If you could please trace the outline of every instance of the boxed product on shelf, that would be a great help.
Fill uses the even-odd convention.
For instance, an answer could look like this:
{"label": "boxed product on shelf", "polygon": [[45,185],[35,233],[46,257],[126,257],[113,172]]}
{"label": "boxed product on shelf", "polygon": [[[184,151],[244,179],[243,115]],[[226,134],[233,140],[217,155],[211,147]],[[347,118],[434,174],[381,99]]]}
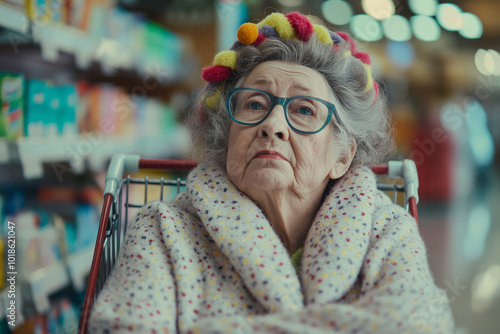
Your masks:
{"label": "boxed product on shelf", "polygon": [[111,85],[99,85],[98,88],[100,91],[98,105],[94,113],[98,116],[99,124],[98,130],[105,136],[110,136],[117,135],[118,129],[117,124],[119,120],[115,118],[116,108],[120,92],[120,89]]}
{"label": "boxed product on shelf", "polygon": [[66,0],[25,0],[25,7],[29,18],[34,21],[42,23],[46,23],[48,22],[62,24],[66,24],[67,20],[67,6],[70,1]]}
{"label": "boxed product on shelf", "polygon": [[76,134],[78,131],[76,115],[78,106],[78,97],[75,85],[53,86],[49,81],[39,80],[29,80],[27,86],[27,104],[25,116],[26,122],[25,129],[27,137],[42,136],[55,136],[69,134]]}
{"label": "boxed product on shelf", "polygon": [[46,93],[48,82],[43,80],[28,80],[27,85],[27,90],[25,120],[25,132],[28,137],[35,136],[33,137],[43,136],[44,130],[44,120],[46,116],[44,114],[49,107],[48,100]]}
{"label": "boxed product on shelf", "polygon": [[138,56],[136,66],[139,68],[145,64],[154,64],[156,70],[161,72],[154,75],[165,75],[173,77],[179,70],[179,65],[181,62],[183,43],[180,37],[157,24],[152,22],[145,22],[143,25],[142,34],[138,34],[141,41],[143,41],[143,52]]}
{"label": "boxed product on shelf", "polygon": [[78,130],[81,131],[87,127],[87,112],[89,108],[90,101],[89,100],[89,93],[91,86],[88,82],[84,81],[78,81],[75,85],[78,101],[76,116],[76,121]]}
{"label": "boxed product on shelf", "polygon": [[86,0],[72,0],[68,2],[67,9],[67,24],[72,27],[76,28],[80,28],[82,24],[81,22],[82,18],[83,8],[85,4]]}
{"label": "boxed product on shelf", "polygon": [[30,137],[37,136],[52,136],[81,133],[96,132],[105,137],[124,138],[132,139],[138,137],[161,137],[177,127],[176,114],[172,107],[153,98],[146,98],[142,96],[131,96],[122,88],[108,84],[92,85],[85,82],[79,82],[73,85],[53,86],[50,81],[38,80],[29,80],[27,86],[27,104],[25,116],[26,122],[26,135]]}
{"label": "boxed product on shelf", "polygon": [[93,36],[100,35],[104,29],[110,9],[115,5],[115,0],[87,0],[82,3],[79,1],[75,1],[77,2],[76,6],[82,9],[80,13],[73,11],[73,15],[79,15],[80,17],[76,19],[80,24],[79,28],[90,33]]}
{"label": "boxed product on shelf", "polygon": [[99,107],[101,96],[102,89],[98,85],[94,85],[89,88],[88,95],[88,108],[86,111],[86,116],[84,116],[85,122],[83,123],[85,127],[81,129],[81,132],[91,132],[99,130],[100,116]]}
{"label": "boxed product on shelf", "polygon": [[49,3],[51,17],[50,17],[52,22],[62,24],[66,24],[67,22],[67,2],[71,2],[68,0],[50,0]]}
{"label": "boxed product on shelf", "polygon": [[26,8],[28,16],[31,20],[39,22],[49,22],[51,17],[49,0],[26,0]]}
{"label": "boxed product on shelf", "polygon": [[[135,96],[134,101],[136,106],[136,116],[137,132],[143,137],[149,137],[157,139],[164,138],[177,127],[176,116],[175,112],[172,107],[159,101],[159,100],[151,98],[149,99],[145,99]],[[154,144],[153,140],[150,144]]]}
{"label": "boxed product on shelf", "polygon": [[134,60],[143,50],[143,41],[138,34],[144,25],[144,20],[136,15],[120,8],[113,8],[110,12],[107,22],[107,29],[105,32],[105,36],[120,43],[124,47],[127,49],[127,53],[131,54]]}
{"label": "boxed product on shelf", "polygon": [[136,112],[137,112],[135,107],[132,102],[130,95],[126,93],[123,89],[115,88],[114,94],[114,98],[112,101],[110,106],[111,114],[108,114],[110,120],[113,124],[113,131],[116,137],[126,137],[133,138],[137,137],[136,126],[134,121]]}
{"label": "boxed product on shelf", "polygon": [[0,72],[0,104],[1,108],[0,119],[0,138],[4,137],[8,139],[14,139],[23,136],[23,130],[24,88],[24,76],[21,74]]}
{"label": "boxed product on shelf", "polygon": [[61,97],[59,93],[58,88],[48,84],[45,88],[45,93],[48,101],[46,109],[42,112],[43,118],[43,136],[55,136],[59,135],[58,128],[58,118],[60,111],[61,101]]}
{"label": "boxed product on shelf", "polygon": [[41,314],[30,317],[27,322],[31,323],[29,330],[20,330],[16,329],[11,334],[38,333],[42,334],[63,333],[76,333],[79,320],[79,314],[77,304],[71,301],[71,299],[67,297],[57,297],[50,301],[50,305],[47,311]]}
{"label": "boxed product on shelf", "polygon": [[72,304],[70,300],[66,298],[61,300],[59,307],[60,307],[60,316],[59,323],[62,328],[63,332],[69,333],[70,332],[75,332],[79,321],[79,315],[77,310],[74,304]]}
{"label": "boxed product on shelf", "polygon": [[58,119],[58,129],[60,134],[78,134],[77,120],[78,100],[78,94],[75,85],[65,85],[58,87],[58,91],[60,98],[60,105]]}
{"label": "boxed product on shelf", "polygon": [[82,82],[77,83],[80,105],[78,108],[78,122],[81,133],[92,132],[97,132],[106,137],[123,137],[132,138],[136,136],[134,121],[134,116],[136,111],[129,95],[121,88],[107,84],[95,85],[89,85]]}
{"label": "boxed product on shelf", "polygon": [[78,204],[75,214],[76,234],[76,238],[72,252],[77,251],[91,245],[95,244],[95,242],[98,230],[99,220],[99,214],[95,206],[88,204]]}

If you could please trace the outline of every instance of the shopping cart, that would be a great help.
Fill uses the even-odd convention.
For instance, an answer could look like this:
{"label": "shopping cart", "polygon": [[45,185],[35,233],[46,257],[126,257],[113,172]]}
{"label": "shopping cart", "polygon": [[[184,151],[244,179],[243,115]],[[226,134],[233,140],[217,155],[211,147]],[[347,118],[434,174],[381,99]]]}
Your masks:
{"label": "shopping cart", "polygon": [[[158,199],[163,201],[165,187],[172,187],[177,195],[186,182],[180,178],[173,180],[162,178],[158,179],[140,178],[131,178],[129,174],[123,178],[124,173],[134,173],[141,169],[155,169],[167,171],[188,171],[196,166],[196,162],[189,160],[152,160],[142,159],[137,155],[116,154],[112,159],[107,171],[104,195],[104,200],[92,264],[79,325],[78,333],[83,334],[87,332],[87,326],[93,304],[103,287],[114,266],[121,243],[127,230],[128,219],[131,215],[131,210],[136,210],[142,207],[149,201]],[[386,192],[392,192],[394,202],[405,206],[418,223],[417,211],[418,195],[418,177],[415,164],[411,159],[402,161],[391,161],[387,164],[373,166],[372,171],[378,176],[377,183],[378,188]],[[143,185],[144,195],[138,203],[134,203],[131,198],[131,189],[132,185]],[[159,187],[159,195],[154,198],[148,197],[150,187]],[[399,194],[403,194],[403,201]]]}

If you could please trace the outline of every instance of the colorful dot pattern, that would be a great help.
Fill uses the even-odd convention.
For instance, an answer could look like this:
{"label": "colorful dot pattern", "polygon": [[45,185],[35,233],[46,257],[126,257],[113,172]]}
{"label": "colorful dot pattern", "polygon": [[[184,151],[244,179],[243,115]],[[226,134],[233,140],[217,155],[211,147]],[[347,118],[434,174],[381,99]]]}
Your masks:
{"label": "colorful dot pattern", "polygon": [[114,270],[97,300],[91,316],[90,331],[94,333],[138,332],[143,333],[415,333],[453,333],[453,322],[446,294],[435,286],[427,261],[425,247],[419,235],[414,219],[377,189],[375,177],[369,169],[364,167],[353,168],[337,182],[325,199],[313,222],[304,246],[299,272],[296,272],[288,253],[259,207],[232,185],[223,169],[203,163],[190,173],[187,182],[187,191],[181,194],[171,203],[154,202],[147,204],[130,225]]}

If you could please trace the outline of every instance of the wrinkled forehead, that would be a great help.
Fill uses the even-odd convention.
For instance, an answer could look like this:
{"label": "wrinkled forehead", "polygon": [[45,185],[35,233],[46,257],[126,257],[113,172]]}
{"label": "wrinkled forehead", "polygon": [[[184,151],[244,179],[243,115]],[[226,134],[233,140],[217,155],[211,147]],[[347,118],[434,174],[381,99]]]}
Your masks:
{"label": "wrinkled forehead", "polygon": [[276,91],[290,93],[294,95],[302,95],[313,96],[325,99],[329,99],[332,94],[331,89],[323,75],[317,71],[306,66],[280,61],[269,61],[260,64],[253,69],[238,86],[262,89],[271,92]]}

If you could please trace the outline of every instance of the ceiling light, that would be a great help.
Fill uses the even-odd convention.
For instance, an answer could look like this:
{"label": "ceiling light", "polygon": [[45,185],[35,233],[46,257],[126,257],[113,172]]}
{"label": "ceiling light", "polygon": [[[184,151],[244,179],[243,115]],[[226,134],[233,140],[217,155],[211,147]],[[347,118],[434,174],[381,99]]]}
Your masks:
{"label": "ceiling light", "polygon": [[449,3],[445,3],[438,6],[437,15],[437,19],[439,23],[443,28],[451,31],[455,31],[461,29],[464,23],[464,19],[462,16],[462,11],[457,5]]}
{"label": "ceiling light", "polygon": [[348,24],[353,14],[353,11],[350,5],[346,2],[338,0],[330,0],[322,3],[322,14],[327,21],[333,24],[338,25],[343,25]]}
{"label": "ceiling light", "polygon": [[368,42],[380,40],[383,36],[381,27],[379,22],[372,17],[368,15],[363,14],[359,14],[352,17],[350,25],[351,30],[356,38],[360,40]]}
{"label": "ceiling light", "polygon": [[413,33],[415,37],[423,41],[428,41],[426,42],[434,41],[438,40],[441,33],[441,29],[437,23],[432,17],[420,15],[412,16],[410,20]]}
{"label": "ceiling light", "polygon": [[398,15],[394,15],[387,19],[382,22],[382,26],[384,31],[384,35],[389,39],[395,41],[402,42],[407,41],[412,37],[410,26],[408,20],[402,16]]}
{"label": "ceiling light", "polygon": [[388,18],[395,13],[395,8],[394,4],[392,0],[362,0],[362,5],[364,12],[378,20],[384,20]]}
{"label": "ceiling light", "polygon": [[432,16],[435,15],[437,7],[437,1],[435,0],[409,0],[409,6],[410,8],[415,14],[420,15]]}
{"label": "ceiling light", "polygon": [[463,22],[463,26],[460,28],[459,32],[463,37],[471,39],[475,39],[481,37],[483,32],[483,26],[479,18],[475,15],[471,13],[464,13],[462,14]]}

